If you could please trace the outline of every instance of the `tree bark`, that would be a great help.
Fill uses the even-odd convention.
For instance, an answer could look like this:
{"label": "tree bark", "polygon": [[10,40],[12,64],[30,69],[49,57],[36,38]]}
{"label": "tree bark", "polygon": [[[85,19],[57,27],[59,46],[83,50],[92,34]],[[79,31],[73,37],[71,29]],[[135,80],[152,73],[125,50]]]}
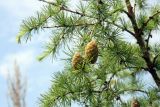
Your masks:
{"label": "tree bark", "polygon": [[139,46],[141,50],[143,55],[142,56],[142,57],[145,61],[147,65],[148,69],[148,71],[152,76],[155,82],[160,89],[160,79],[157,74],[156,71],[155,67],[154,69],[154,64],[152,60],[151,61],[150,52],[148,48],[150,47],[146,46],[146,45],[145,41],[143,37],[143,28],[138,28],[138,27],[135,17],[135,13],[133,12],[133,8],[130,2],[130,0],[125,0],[126,5],[127,7],[127,11],[126,13],[132,24],[132,26],[134,30],[134,35],[133,35],[137,41],[137,43]]}

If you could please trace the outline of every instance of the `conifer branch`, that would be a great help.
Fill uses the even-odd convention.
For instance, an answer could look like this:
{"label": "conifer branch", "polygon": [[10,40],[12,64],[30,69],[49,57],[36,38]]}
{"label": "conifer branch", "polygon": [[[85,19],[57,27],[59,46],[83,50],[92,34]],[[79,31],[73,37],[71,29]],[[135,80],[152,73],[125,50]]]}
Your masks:
{"label": "conifer branch", "polygon": [[122,27],[119,25],[113,22],[105,21],[108,23],[112,24],[123,31],[125,31],[134,36],[135,34],[131,31],[126,28]]}
{"label": "conifer branch", "polygon": [[42,28],[57,28],[70,27],[76,27],[89,26],[95,25],[96,23],[91,24],[93,23],[88,24],[90,23],[86,23],[84,24],[77,24],[73,25],[75,24],[71,25],[61,25],[49,26],[45,26]]}
{"label": "conifer branch", "polygon": [[38,0],[44,2],[48,4],[49,4],[56,6],[60,6],[55,3],[49,1],[43,0]]}
{"label": "conifer branch", "polygon": [[133,8],[130,2],[130,0],[125,0],[127,8],[128,11],[123,11],[126,13],[130,20],[132,24],[135,34],[134,36],[136,37],[136,35],[139,35],[138,29],[139,30],[135,17],[135,13],[133,12]]}
{"label": "conifer branch", "polygon": [[[137,42],[138,43],[143,54],[142,58],[144,59],[147,65],[149,70],[148,70],[152,76],[155,81],[155,83],[156,83],[159,88],[160,86],[160,79],[157,74],[152,61],[151,60],[150,55],[150,51],[149,53],[148,47],[146,47],[144,39],[142,36],[143,32],[141,28],[140,30],[137,25],[137,23],[135,19],[135,15],[133,11],[133,7],[131,5],[130,0],[125,0],[128,11],[128,14],[127,14],[132,24],[132,26],[134,29],[135,35],[134,37],[136,38]],[[147,22],[148,24],[148,21],[152,20],[150,18]],[[160,14],[158,13],[154,15]]]}
{"label": "conifer branch", "polygon": [[116,72],[112,74],[108,81],[105,81],[103,89],[102,88],[101,92],[108,90],[109,86],[110,83],[112,79],[113,79],[117,72]]}
{"label": "conifer branch", "polygon": [[23,83],[21,79],[22,79],[20,73],[19,69],[15,61],[14,70],[14,76],[11,77],[9,73],[8,76],[8,81],[7,79],[8,84],[7,84],[8,86],[9,96],[12,103],[14,107],[25,107],[26,105],[25,99],[26,93],[26,84],[21,84]]}
{"label": "conifer branch", "polygon": [[67,8],[66,6],[62,5],[57,5],[57,4],[53,2],[49,2],[45,0],[40,0],[40,1],[50,4],[54,6],[60,7],[60,10],[68,11],[69,12],[83,16],[87,16],[86,15],[77,11],[73,11]]}
{"label": "conifer branch", "polygon": [[[157,29],[159,26],[159,17],[156,17],[160,14],[155,11],[151,17],[147,18],[147,15],[144,14],[142,8],[137,12],[135,12],[135,4],[132,8],[131,0],[124,0],[126,6],[124,7],[122,0],[112,0],[108,1],[102,0],[90,1],[87,5],[83,5],[84,1],[80,5],[79,10],[72,10],[67,4],[66,0],[54,0],[56,1],[38,0],[47,3],[46,8],[42,10],[40,19],[36,17],[33,17],[33,24],[31,23],[32,21],[28,20],[24,25],[27,23],[27,28],[34,28],[32,29],[27,29],[25,33],[32,33],[33,31],[37,31],[40,29],[45,29],[53,30],[53,35],[50,41],[46,44],[46,48],[38,59],[41,60],[50,54],[54,57],[58,51],[68,43],[75,42],[70,46],[74,49],[66,53],[69,57],[67,59],[67,63],[62,73],[57,72],[54,79],[52,82],[52,86],[49,92],[43,95],[42,94],[41,105],[45,107],[54,106],[65,106],[69,105],[74,101],[89,107],[90,106],[118,106],[114,103],[118,101],[120,106],[128,106],[128,104],[124,102],[121,96],[128,94],[128,95],[140,93],[137,97],[145,96],[147,100],[143,99],[143,101],[152,100],[150,101],[154,103],[158,100],[157,95],[158,91],[157,87],[151,87],[146,89],[142,86],[147,84],[141,80],[142,76],[146,76],[146,74],[142,75],[138,72],[144,71],[149,72],[152,76],[157,86],[160,87],[160,78],[159,78],[156,70],[159,70],[159,47],[152,50],[157,54],[154,58],[151,53],[152,45],[150,45],[150,41],[152,29],[158,30]],[[97,43],[98,49],[98,58],[97,63],[92,64],[87,62],[84,54],[86,50],[85,46],[91,39],[95,39]],[[72,64],[73,55],[74,51],[78,51],[80,54],[80,58],[82,58],[82,66],[80,66],[80,69],[73,71],[74,67]],[[131,44],[124,40],[123,41],[121,33],[126,32],[137,40],[137,44]],[[139,5],[143,6],[142,2],[145,3],[144,0],[140,1],[136,0],[135,3],[139,3]],[[44,24],[42,19],[48,18],[45,16],[50,16],[49,20],[47,19]],[[123,17],[124,13],[127,17],[127,20]],[[133,74],[137,74],[136,78],[132,75]],[[25,37],[27,37],[26,34],[21,34]],[[88,51],[92,51],[92,48],[89,48]],[[77,57],[76,61],[81,62]],[[142,106],[149,106],[142,103]],[[125,7],[128,7],[125,11]],[[117,20],[120,18],[121,20]],[[128,24],[128,20],[130,21]],[[145,26],[145,24],[149,26]]]}
{"label": "conifer branch", "polygon": [[149,17],[147,21],[143,23],[142,28],[141,26],[141,30],[142,32],[145,27],[146,26],[147,26],[149,22],[155,18],[156,16],[160,14],[160,11],[157,11],[156,13]]}
{"label": "conifer branch", "polygon": [[[39,13],[38,11],[37,16],[38,17],[31,17],[27,20],[24,20],[21,26],[20,31],[17,36],[16,39],[18,43],[21,43],[21,39],[22,37],[26,37],[26,43],[31,36],[32,36],[32,32],[34,31],[37,32],[44,27],[42,27],[42,26],[47,23],[47,22],[54,12],[53,11],[51,12],[48,13],[50,14],[46,13],[48,14],[44,13]],[[47,8],[51,9],[50,5],[48,8],[47,6]],[[45,11],[45,8],[44,9]]]}
{"label": "conifer branch", "polygon": [[143,34],[143,31],[150,21],[154,19],[154,18],[160,14],[160,11],[157,11],[156,13],[149,17],[147,21],[143,23],[143,24],[140,29],[140,34]]}
{"label": "conifer branch", "polygon": [[159,52],[154,58],[153,61],[153,65],[155,66],[156,61],[160,54]]}
{"label": "conifer branch", "polygon": [[145,39],[146,43],[146,47],[148,50],[149,51],[150,50],[149,45],[149,41],[151,37],[152,39],[151,30],[150,32],[146,40]]}
{"label": "conifer branch", "polygon": [[145,94],[149,97],[149,92],[139,89],[136,89],[132,88],[134,89],[130,88],[129,89],[125,89],[121,90],[118,92],[117,91],[117,96],[125,93],[126,92],[139,92]]}
{"label": "conifer branch", "polygon": [[[85,14],[80,12],[71,10],[62,5],[60,8],[62,10],[72,13],[82,16],[83,16],[91,18],[98,20],[98,18]],[[127,32],[132,35],[136,35],[134,33],[126,28],[124,28],[117,24],[116,23],[105,20],[105,22],[113,25],[121,29],[122,30]],[[57,5],[56,4],[52,2],[48,2],[45,0],[39,0],[55,6],[59,6]],[[118,9],[113,12],[114,13],[120,10],[121,11],[126,12],[124,13],[128,13],[124,10]]]}
{"label": "conifer branch", "polygon": [[[59,101],[64,98],[63,97],[66,97],[70,95],[73,95],[77,93],[79,94],[80,93],[80,94],[86,94],[86,90],[84,90],[83,92],[82,91],[70,91],[63,94],[63,95],[54,96],[53,95],[51,96],[52,98],[51,99],[53,100],[50,102],[49,105],[47,104],[47,107],[51,105],[53,105],[51,103],[56,103],[57,101]],[[90,90],[91,91],[91,93],[101,93],[101,91],[96,91],[96,90]],[[47,99],[50,100],[50,98],[49,98],[50,96],[43,96],[46,97]],[[55,98],[54,97],[55,97]],[[54,98],[54,99],[53,98]],[[44,106],[44,105],[43,105]]]}

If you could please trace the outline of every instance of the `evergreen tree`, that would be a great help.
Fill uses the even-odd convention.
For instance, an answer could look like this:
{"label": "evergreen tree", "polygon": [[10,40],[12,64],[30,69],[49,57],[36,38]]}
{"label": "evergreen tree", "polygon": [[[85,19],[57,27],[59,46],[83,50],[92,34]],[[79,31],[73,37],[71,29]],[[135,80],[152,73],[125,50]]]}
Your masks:
{"label": "evergreen tree", "polygon": [[[46,48],[42,54],[37,58],[41,61],[50,54],[54,58],[62,48],[66,47],[68,57],[66,60],[66,64],[63,71],[56,73],[53,77],[52,85],[48,92],[42,95],[40,106],[45,107],[68,107],[74,102],[86,107],[153,107],[159,107],[160,103],[160,78],[157,73],[160,73],[160,45],[151,43],[150,40],[156,32],[160,30],[160,4],[150,5],[147,0],[77,0],[73,1],[69,0],[52,0],[54,1],[39,0],[45,3],[44,7],[42,9],[35,17],[31,17],[26,20],[24,20],[21,26],[20,31],[17,37],[17,41],[20,43],[22,38],[28,41],[35,32],[44,31],[48,29],[52,32],[50,41],[46,44]],[[131,43],[123,38],[132,36],[136,43]],[[152,80],[147,80],[150,75],[155,83],[153,85]],[[76,7],[72,3],[77,3]]]}

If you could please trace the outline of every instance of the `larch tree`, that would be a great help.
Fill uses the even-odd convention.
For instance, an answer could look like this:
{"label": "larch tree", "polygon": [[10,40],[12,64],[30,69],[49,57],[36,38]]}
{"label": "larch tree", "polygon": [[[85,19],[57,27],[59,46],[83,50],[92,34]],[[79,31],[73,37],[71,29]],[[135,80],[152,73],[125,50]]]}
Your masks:
{"label": "larch tree", "polygon": [[[65,52],[68,56],[65,61],[66,63],[63,71],[58,72],[53,76],[52,85],[49,90],[49,91],[42,95],[40,99],[40,107],[66,107],[70,106],[75,102],[82,106],[89,107],[159,107],[160,103],[160,78],[158,75],[160,72],[160,44],[150,42],[151,38],[155,38],[155,32],[159,32],[160,28],[160,4],[151,5],[148,0],[73,0],[38,0],[45,3],[45,4],[41,11],[37,12],[36,16],[24,20],[21,26],[19,34],[17,36],[18,43],[21,43],[22,39],[27,41],[32,38],[32,35],[41,31],[50,30],[51,32],[50,41],[46,42],[46,47],[42,53],[38,58],[40,61],[50,55],[54,58],[64,47],[66,50]],[[124,38],[132,38],[135,42],[130,42]]]}

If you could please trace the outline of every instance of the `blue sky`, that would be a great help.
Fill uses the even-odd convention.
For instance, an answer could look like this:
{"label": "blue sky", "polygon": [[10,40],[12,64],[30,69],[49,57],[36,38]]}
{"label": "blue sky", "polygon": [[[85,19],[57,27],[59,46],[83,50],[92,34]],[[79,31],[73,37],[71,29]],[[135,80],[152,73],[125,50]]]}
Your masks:
{"label": "blue sky", "polygon": [[44,38],[47,33],[34,36],[31,42],[21,44],[17,44],[15,40],[15,36],[17,35],[22,19],[24,19],[32,15],[38,10],[39,10],[42,5],[42,3],[37,0],[4,0],[6,1],[1,1],[0,6],[0,37],[0,85],[1,89],[0,94],[0,107],[8,107],[7,102],[7,90],[6,81],[7,71],[9,71],[12,75],[13,69],[14,60],[17,60],[17,62],[20,67],[22,74],[26,75],[28,79],[27,90],[27,106],[30,107],[37,107],[38,101],[38,97],[48,89],[51,84],[50,83],[52,73],[61,70],[63,66],[63,64],[60,60],[56,59],[58,60],[52,62],[50,57],[42,62],[37,62],[36,57],[42,52],[44,43],[45,43],[45,39]]}
{"label": "blue sky", "polygon": [[[34,15],[35,12],[38,11],[43,4],[37,0],[5,0],[0,2],[0,88],[1,86],[0,95],[0,107],[8,107],[7,102],[7,90],[6,81],[7,71],[9,71],[12,75],[14,61],[17,60],[17,62],[20,67],[22,74],[26,75],[28,79],[27,102],[27,106],[30,107],[37,107],[38,101],[39,96],[40,98],[40,94],[44,93],[48,89],[50,85],[51,75],[55,72],[59,71],[63,69],[63,65],[64,63],[58,59],[53,61],[52,63],[51,58],[51,57],[41,62],[37,62],[36,58],[42,51],[43,50],[43,46],[46,40],[46,35],[50,34],[46,32],[39,35],[35,35],[32,40],[31,42],[21,44],[17,44],[15,40],[15,38],[19,30],[20,25],[22,20],[25,19],[30,16]],[[156,42],[160,41],[160,37],[156,34],[154,35],[157,35],[153,40],[152,38],[152,42]],[[152,3],[156,0],[150,0]]]}

